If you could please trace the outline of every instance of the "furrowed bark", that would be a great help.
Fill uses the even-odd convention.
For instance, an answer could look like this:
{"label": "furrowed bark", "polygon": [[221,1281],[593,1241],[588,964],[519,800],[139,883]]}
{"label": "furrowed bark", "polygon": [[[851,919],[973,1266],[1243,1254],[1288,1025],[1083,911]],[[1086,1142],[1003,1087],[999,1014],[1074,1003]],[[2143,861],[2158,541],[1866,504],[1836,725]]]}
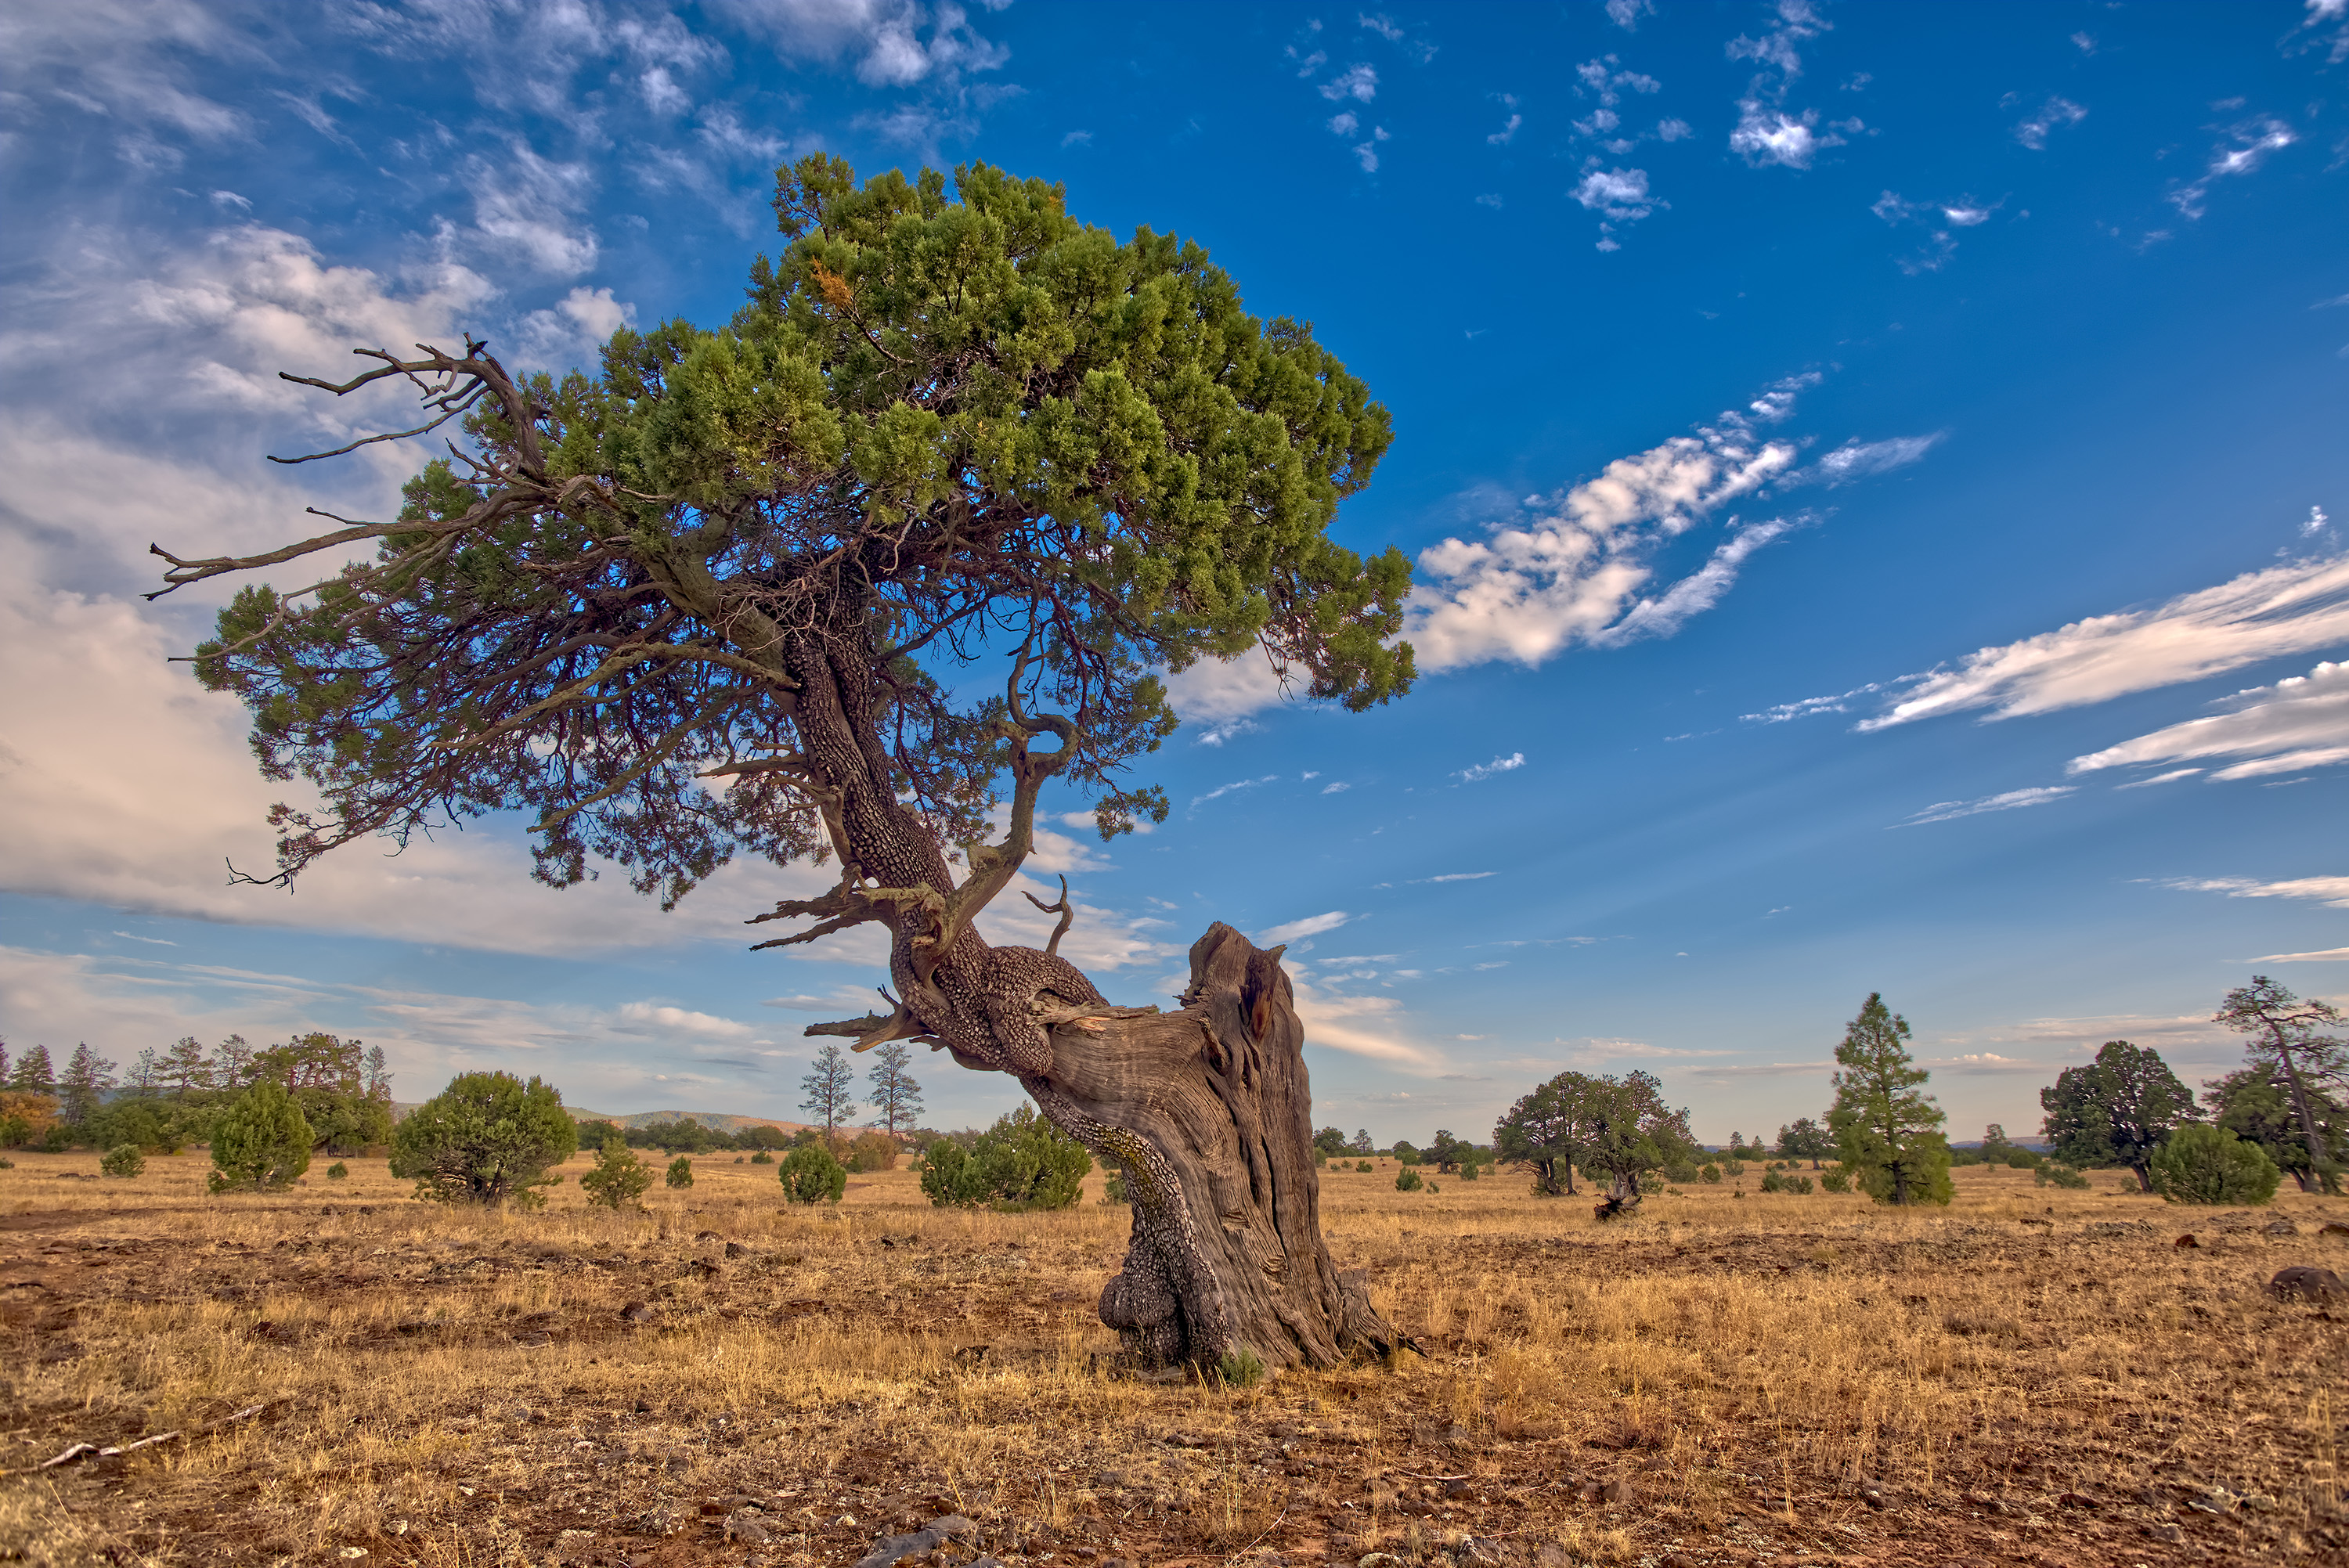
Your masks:
{"label": "furrowed bark", "polygon": [[1333,1367],[1355,1350],[1386,1351],[1402,1341],[1370,1303],[1362,1275],[1340,1273],[1321,1236],[1302,1031],[1278,950],[1258,951],[1237,931],[1217,923],[1191,949],[1191,983],[1176,1013],[1075,1021],[1053,1028],[1050,1068],[1020,1076],[1023,1086],[1051,1121],[1123,1170],[1134,1215],[1128,1257],[1101,1295],[1100,1316],[1143,1361],[1214,1363],[1226,1354],[1250,1350],[1268,1366]]}

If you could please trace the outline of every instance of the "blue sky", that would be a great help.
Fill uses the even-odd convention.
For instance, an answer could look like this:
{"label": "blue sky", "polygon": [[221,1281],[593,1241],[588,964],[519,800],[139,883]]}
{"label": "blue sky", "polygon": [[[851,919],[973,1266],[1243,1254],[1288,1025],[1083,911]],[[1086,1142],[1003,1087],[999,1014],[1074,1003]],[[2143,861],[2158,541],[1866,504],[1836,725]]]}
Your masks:
{"label": "blue sky", "polygon": [[[203,554],[292,538],[305,505],[382,510],[416,458],[386,452],[289,471],[260,460],[390,412],[324,407],[274,374],[335,372],[353,347],[479,333],[515,364],[567,367],[620,323],[722,318],[772,232],[774,164],[821,149],[866,171],[980,160],[1065,183],[1074,213],[1121,232],[1143,222],[1206,243],[1259,314],[1303,316],[1394,413],[1394,449],[1334,526],[1349,543],[1414,557],[1418,689],[1361,717],[1287,705],[1246,665],[1181,682],[1185,727],[1151,763],[1176,806],[1161,829],[1104,847],[1064,822],[1030,870],[1071,878],[1082,914],[1069,947],[1112,996],[1163,1001],[1208,920],[1290,943],[1321,1120],[1399,1137],[1483,1132],[1511,1099],[1560,1068],[1656,1070],[1711,1140],[1823,1110],[1833,1043],[1870,989],[1909,1016],[1956,1132],[2036,1128],[2036,1088],[2113,1037],[2158,1047],[2192,1080],[2235,1058],[2207,1015],[2256,969],[2337,999],[2349,984],[2349,879],[2340,833],[2349,740],[2349,4],[1902,5],[1663,0],[1439,8],[987,6],[877,0],[261,6],[92,2],[0,20],[0,1037],[118,1056],[177,1037],[325,1027],[386,1045],[406,1099],[473,1066],[541,1072],[596,1109],[702,1108],[791,1116],[811,1019],[861,1011],[882,971],[871,941],[751,954],[741,919],[822,873],[737,865],[665,917],[614,880],[558,894],[531,884],[515,824],[485,823],[388,859],[355,847],[286,894],[224,884],[271,853],[241,715],[163,661],[199,637],[217,600],[145,603],[150,541]],[[1009,1107],[1017,1086],[929,1058],[930,1119],[954,1126]],[[1024,903],[994,934],[1036,940]]]}

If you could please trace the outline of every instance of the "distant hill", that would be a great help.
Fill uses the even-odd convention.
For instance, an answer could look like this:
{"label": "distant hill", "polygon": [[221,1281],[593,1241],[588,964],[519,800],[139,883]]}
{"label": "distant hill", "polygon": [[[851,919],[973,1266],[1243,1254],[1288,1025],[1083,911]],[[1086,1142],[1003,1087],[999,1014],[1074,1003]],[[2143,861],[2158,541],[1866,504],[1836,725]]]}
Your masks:
{"label": "distant hill", "polygon": [[576,1121],[607,1120],[629,1128],[647,1127],[659,1122],[680,1120],[688,1117],[706,1127],[732,1134],[752,1125],[766,1125],[791,1133],[811,1129],[809,1124],[793,1121],[707,1111],[664,1109],[616,1115],[577,1107],[566,1107]]}

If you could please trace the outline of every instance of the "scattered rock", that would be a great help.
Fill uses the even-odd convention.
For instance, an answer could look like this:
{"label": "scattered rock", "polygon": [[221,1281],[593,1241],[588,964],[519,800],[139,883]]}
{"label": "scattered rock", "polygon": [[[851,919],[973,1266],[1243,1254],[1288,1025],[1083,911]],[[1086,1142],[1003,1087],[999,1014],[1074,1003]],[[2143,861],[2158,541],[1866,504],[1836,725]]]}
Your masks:
{"label": "scattered rock", "polygon": [[978,1528],[970,1519],[955,1513],[935,1518],[915,1532],[883,1539],[856,1564],[856,1568],[888,1568],[904,1558],[934,1552],[947,1540],[972,1535]]}
{"label": "scattered rock", "polygon": [[1495,1568],[1502,1560],[1500,1542],[1493,1539],[1470,1536],[1463,1539],[1453,1550],[1451,1555],[1460,1568]]}
{"label": "scattered rock", "polygon": [[639,1514],[634,1522],[636,1531],[639,1533],[661,1537],[672,1535],[684,1529],[693,1516],[681,1507],[672,1502],[663,1501]]}
{"label": "scattered rock", "polygon": [[1879,1491],[1872,1487],[1862,1489],[1860,1500],[1864,1505],[1872,1511],[1883,1511],[1888,1505],[1887,1501]]}
{"label": "scattered rock", "polygon": [[1126,1478],[1122,1471],[1105,1470],[1094,1473],[1092,1483],[1098,1488],[1112,1490],[1123,1488],[1126,1483]]}
{"label": "scattered rock", "polygon": [[737,1242],[730,1241],[725,1243],[723,1251],[727,1258],[738,1258],[751,1254],[752,1249]]}
{"label": "scattered rock", "polygon": [[2344,1293],[2342,1282],[2333,1271],[2308,1265],[2293,1265],[2278,1272],[2265,1287],[2269,1293],[2282,1299],[2313,1299]]}
{"label": "scattered rock", "polygon": [[2262,1233],[2274,1236],[2291,1236],[2299,1234],[2299,1229],[2295,1223],[2288,1219],[2280,1216],[2261,1228]]}
{"label": "scattered rock", "polygon": [[991,1347],[984,1345],[958,1346],[953,1353],[953,1359],[959,1366],[967,1367],[977,1367],[984,1363]]}
{"label": "scattered rock", "polygon": [[1628,1478],[1615,1477],[1606,1481],[1600,1491],[1601,1501],[1609,1505],[1624,1504],[1631,1501],[1633,1490]]}
{"label": "scattered rock", "polygon": [[703,1230],[696,1233],[693,1239],[696,1244],[708,1242],[713,1242],[720,1240],[719,1233],[711,1230]]}
{"label": "scattered rock", "polygon": [[2339,1222],[2328,1221],[2319,1226],[2317,1233],[2349,1236],[2349,1225]]}
{"label": "scattered rock", "polygon": [[1404,1568],[1402,1560],[1393,1553],[1373,1551],[1363,1555],[1356,1561],[1355,1568]]}
{"label": "scattered rock", "polygon": [[2167,1522],[2149,1524],[2147,1528],[2147,1533],[2155,1539],[2172,1544],[2181,1544],[2185,1538],[2185,1532],[2176,1523]]}
{"label": "scattered rock", "polygon": [[1444,1483],[1443,1491],[1445,1498],[1457,1499],[1468,1495],[1472,1489],[1468,1480],[1464,1478],[1454,1478]]}
{"label": "scattered rock", "polygon": [[772,1539],[771,1531],[756,1514],[749,1511],[739,1511],[725,1519],[723,1529],[724,1539],[753,1545],[768,1544]]}
{"label": "scattered rock", "polygon": [[651,1321],[655,1315],[655,1309],[641,1300],[633,1300],[624,1305],[618,1315],[623,1320],[633,1325],[640,1325]]}
{"label": "scattered rock", "polygon": [[2194,1234],[2187,1233],[2177,1238],[2173,1243],[2174,1247],[2180,1249],[2199,1249],[2201,1244]]}

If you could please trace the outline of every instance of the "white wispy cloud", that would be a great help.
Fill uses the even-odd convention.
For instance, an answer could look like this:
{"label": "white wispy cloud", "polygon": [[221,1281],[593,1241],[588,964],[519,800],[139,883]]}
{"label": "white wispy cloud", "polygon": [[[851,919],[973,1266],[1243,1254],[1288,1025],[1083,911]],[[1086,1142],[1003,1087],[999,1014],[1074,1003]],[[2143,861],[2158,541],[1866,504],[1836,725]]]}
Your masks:
{"label": "white wispy cloud", "polygon": [[2229,128],[2199,179],[2178,186],[2168,193],[2168,200],[2189,220],[2199,219],[2207,211],[2207,198],[2213,185],[2221,179],[2246,176],[2257,170],[2272,154],[2294,144],[2298,137],[2285,122],[2272,116],[2258,116]]}
{"label": "white wispy cloud", "polygon": [[2263,882],[2250,878],[2163,879],[2158,885],[2180,891],[2214,892],[2239,898],[2277,898],[2319,902],[2329,907],[2349,909],[2349,876],[2325,875]]}
{"label": "white wispy cloud", "polygon": [[[2227,700],[2231,711],[2179,723],[2073,759],[2067,771],[2081,773],[2118,767],[2161,764],[2226,756],[2245,759],[2209,774],[2212,780],[2234,780],[2349,762],[2349,664],[2319,663],[2309,674],[2236,694]],[[2180,769],[2161,776],[2171,779],[2192,769]]]}
{"label": "white wispy cloud", "polygon": [[2018,142],[2031,150],[2044,150],[2053,131],[2079,122],[2087,117],[2087,108],[2061,97],[2050,97],[2043,105],[2016,124],[2013,133]]}
{"label": "white wispy cloud", "polygon": [[1656,14],[1654,0],[1605,0],[1605,12],[1612,23],[1627,31],[1635,31],[1639,18],[1643,15],[1651,15]]}
{"label": "white wispy cloud", "polygon": [[2249,961],[2255,964],[2307,962],[2333,962],[2349,961],[2349,946],[2327,950],[2300,953],[2269,954],[2254,958]]}
{"label": "white wispy cloud", "polygon": [[[1410,885],[1432,884],[1484,880],[1498,875],[1494,872],[1446,873],[1412,880]],[[1500,965],[1478,965],[1482,967],[1493,967]]]}
{"label": "white wispy cloud", "polygon": [[1359,916],[1343,911],[1332,911],[1266,928],[1254,934],[1252,940],[1261,946],[1284,945],[1344,926]]}
{"label": "white wispy cloud", "polygon": [[[1420,579],[1409,603],[1407,633],[1424,668],[1438,670],[1501,658],[1537,665],[1574,642],[1599,643],[1623,621],[1653,575],[1652,559],[1661,545],[1694,527],[1699,520],[1792,468],[1797,449],[1790,443],[1754,439],[1751,420],[1741,418],[1609,464],[1601,473],[1558,496],[1526,498],[1527,521],[1492,523],[1480,540],[1446,539],[1419,555]],[[1713,593],[1733,564],[1714,561],[1706,591]]]}
{"label": "white wispy cloud", "polygon": [[1379,80],[1375,68],[1366,64],[1354,64],[1318,89],[1326,99],[1340,101],[1350,98],[1366,104],[1375,100]]}
{"label": "white wispy cloud", "polygon": [[916,0],[709,0],[710,7],[756,36],[764,36],[786,57],[821,61],[851,60],[855,77],[869,86],[903,88],[928,80],[953,81],[963,73],[994,70],[1009,61],[1009,50],[978,34],[961,5],[947,3],[928,6]]}
{"label": "white wispy cloud", "polygon": [[1854,438],[1821,457],[1816,464],[1789,480],[1811,479],[1835,487],[1890,472],[1920,461],[1948,436],[1944,430],[1917,436],[1897,437],[1873,442],[1862,442]]}
{"label": "white wispy cloud", "polygon": [[2017,642],[1977,650],[1950,667],[1907,678],[1905,695],[1858,727],[1872,730],[1955,712],[1981,709],[1998,718],[2053,711],[2214,676],[2277,655],[2308,652],[2349,641],[2349,556],[2336,555],[2252,572],[2212,588],[2181,594],[2155,608],[2094,617]]}
{"label": "white wispy cloud", "polygon": [[1920,825],[1981,814],[2031,807],[2049,803],[2077,792],[2075,786],[2054,786],[2020,789],[1964,801],[1942,801],[1925,808],[1895,826]]}
{"label": "white wispy cloud", "polygon": [[1752,59],[1779,71],[1791,79],[1801,73],[1802,64],[1797,46],[1832,28],[1809,0],[1777,0],[1774,7],[1776,23],[1757,39],[1741,35],[1726,45],[1728,57]]}
{"label": "white wispy cloud", "polygon": [[1230,782],[1205,793],[1193,797],[1189,804],[1194,810],[1197,806],[1239,791],[1249,789],[1278,781],[1279,775],[1276,774]]}
{"label": "white wispy cloud", "polygon": [[1477,782],[1493,776],[1522,768],[1525,764],[1525,757],[1521,751],[1506,758],[1496,756],[1487,763],[1480,764],[1455,772],[1454,776],[1467,783]]}

